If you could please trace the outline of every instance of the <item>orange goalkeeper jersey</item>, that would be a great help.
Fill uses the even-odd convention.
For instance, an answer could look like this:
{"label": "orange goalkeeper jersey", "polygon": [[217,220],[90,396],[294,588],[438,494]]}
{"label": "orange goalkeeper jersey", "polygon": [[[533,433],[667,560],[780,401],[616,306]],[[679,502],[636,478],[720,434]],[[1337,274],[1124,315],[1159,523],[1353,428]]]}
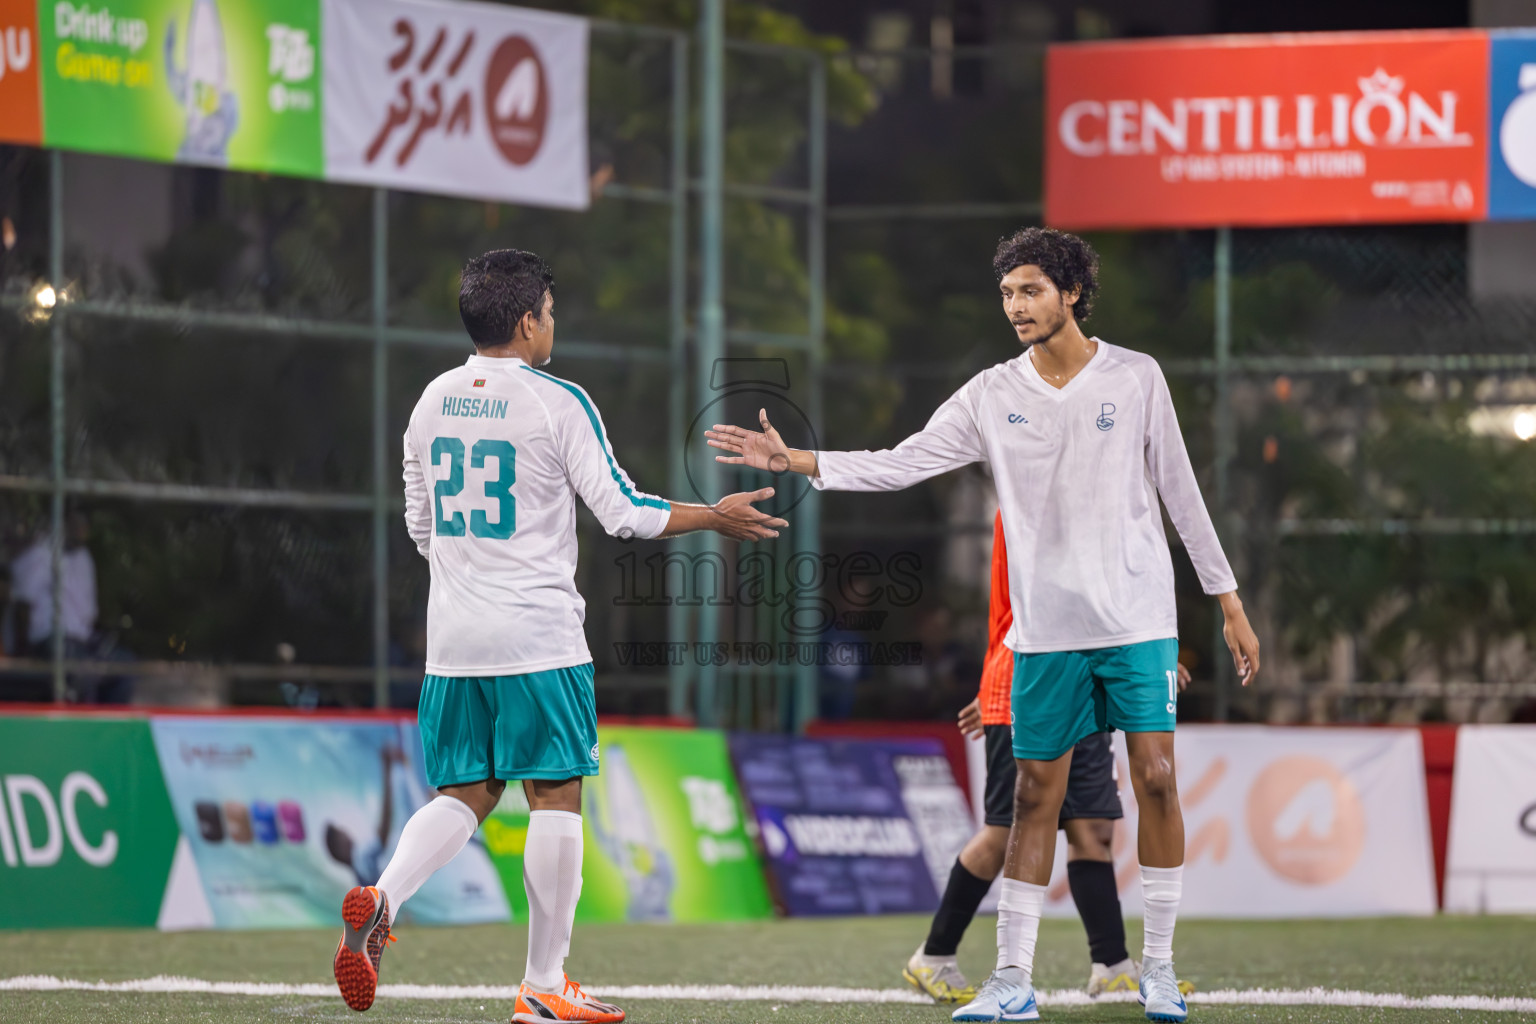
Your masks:
{"label": "orange goalkeeper jersey", "polygon": [[979,697],[983,725],[1011,725],[1010,710],[1014,660],[1014,653],[1003,643],[1012,623],[1006,550],[1001,513],[995,517],[989,609],[988,647],[981,678]]}

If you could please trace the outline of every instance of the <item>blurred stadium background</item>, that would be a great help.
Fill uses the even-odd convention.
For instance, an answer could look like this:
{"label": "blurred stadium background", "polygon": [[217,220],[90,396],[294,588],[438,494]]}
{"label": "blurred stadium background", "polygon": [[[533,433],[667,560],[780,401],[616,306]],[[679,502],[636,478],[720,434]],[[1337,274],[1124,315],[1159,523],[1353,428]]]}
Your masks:
{"label": "blurred stadium background", "polygon": [[[470,351],[456,318],[457,273],[467,255],[511,245],[544,254],[558,275],[559,327],[553,371],[586,387],[602,411],[620,460],[643,489],[690,498],[761,484],[709,464],[696,420],[750,422],[767,395],[791,444],[884,448],[919,427],[974,372],[1017,352],[998,312],[988,261],[998,237],[1042,218],[1045,51],[1054,42],[1219,33],[1532,26],[1536,10],[1521,0],[1314,0],[1278,5],[1211,0],[849,0],[573,0],[521,5],[589,17],[587,134],[590,207],[561,210],[25,145],[0,145],[0,562],[11,566],[1,629],[0,701],[14,702],[13,737],[42,727],[41,705],[132,704],[146,709],[335,712],[414,708],[422,677],[427,569],[400,526],[400,435],[422,385]],[[1424,729],[1438,866],[1443,873],[1456,724],[1536,723],[1536,226],[1514,222],[1093,232],[1104,285],[1091,333],[1155,354],[1169,374],[1189,450],[1267,653],[1259,687],[1236,688],[1210,603],[1177,550],[1182,658],[1194,677],[1179,714],[1188,722],[1444,727]],[[580,569],[600,713],[613,722],[699,726],[741,733],[940,737],[974,692],[984,649],[994,491],[979,466],[894,495],[780,495],[794,525],[763,565],[694,537],[659,546],[615,541],[582,511]],[[59,605],[76,599],[65,564],[87,552],[97,579],[86,630],[30,636],[38,558],[48,565],[50,536],[62,536]],[[877,644],[845,665],[779,658],[780,643]],[[754,573],[774,576],[787,602],[725,601]],[[653,657],[660,642],[727,644],[724,660]],[[1497,970],[1482,987],[1421,989],[1532,996]],[[888,651],[917,642],[916,664]]]}

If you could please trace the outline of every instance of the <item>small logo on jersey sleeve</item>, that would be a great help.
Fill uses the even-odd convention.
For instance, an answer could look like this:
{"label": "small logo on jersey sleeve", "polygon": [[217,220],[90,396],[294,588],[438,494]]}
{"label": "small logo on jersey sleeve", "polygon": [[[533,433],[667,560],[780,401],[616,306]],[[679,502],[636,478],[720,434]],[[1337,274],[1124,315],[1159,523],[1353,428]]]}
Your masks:
{"label": "small logo on jersey sleeve", "polygon": [[1101,412],[1096,421],[1097,428],[1102,431],[1108,431],[1113,427],[1115,422],[1112,417],[1116,410],[1116,406],[1112,403],[1106,402],[1101,404]]}
{"label": "small logo on jersey sleeve", "polygon": [[480,378],[473,381],[473,387],[478,388],[483,388],[486,384],[486,379]]}

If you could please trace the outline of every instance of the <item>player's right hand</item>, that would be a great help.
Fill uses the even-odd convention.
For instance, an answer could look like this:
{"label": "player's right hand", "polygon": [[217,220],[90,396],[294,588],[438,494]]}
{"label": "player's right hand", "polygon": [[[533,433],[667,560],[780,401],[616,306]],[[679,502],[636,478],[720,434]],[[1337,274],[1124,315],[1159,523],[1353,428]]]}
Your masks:
{"label": "player's right hand", "polygon": [[786,520],[774,517],[753,507],[753,503],[771,498],[775,492],[772,486],[755,491],[734,493],[723,498],[711,509],[717,514],[712,519],[711,528],[722,535],[741,541],[752,541],[779,537],[777,530],[789,526]]}
{"label": "player's right hand", "polygon": [[765,409],[760,409],[761,431],[754,431],[728,424],[715,424],[712,430],[704,431],[708,445],[732,454],[715,457],[718,463],[744,465],[757,469],[777,473],[787,472],[791,465],[790,450],[768,419]]}
{"label": "player's right hand", "polygon": [[981,716],[979,697],[961,709],[958,718],[958,728],[968,738],[980,737],[984,732]]}

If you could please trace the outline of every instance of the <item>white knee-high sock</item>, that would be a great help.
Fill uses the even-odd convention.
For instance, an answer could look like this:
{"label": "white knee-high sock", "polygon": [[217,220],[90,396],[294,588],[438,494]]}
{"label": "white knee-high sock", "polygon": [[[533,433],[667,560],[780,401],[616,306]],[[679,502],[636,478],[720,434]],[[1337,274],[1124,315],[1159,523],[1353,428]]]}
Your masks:
{"label": "white knee-high sock", "polygon": [[440,795],[415,812],[405,825],[394,853],[376,885],[388,897],[391,924],[403,905],[431,875],[444,866],[465,846],[478,827],[477,815],[466,803],[453,797]]}
{"label": "white knee-high sock", "polygon": [[1030,981],[1038,931],[1046,892],[1045,886],[1004,878],[1002,882],[998,909],[997,932],[998,950],[996,968],[1000,970],[1010,967],[1020,968],[1024,972],[1026,983]]}
{"label": "white knee-high sock", "polygon": [[1144,908],[1144,940],[1143,959],[1172,959],[1172,942],[1177,913],[1182,893],[1182,865],[1170,868],[1141,867]]}
{"label": "white knee-high sock", "polygon": [[559,990],[564,978],[563,963],[568,951],[575,909],[582,885],[583,842],[581,816],[573,812],[540,810],[531,812],[524,853],[524,878],[530,912],[530,928],[525,981],[534,988],[543,991]]}

